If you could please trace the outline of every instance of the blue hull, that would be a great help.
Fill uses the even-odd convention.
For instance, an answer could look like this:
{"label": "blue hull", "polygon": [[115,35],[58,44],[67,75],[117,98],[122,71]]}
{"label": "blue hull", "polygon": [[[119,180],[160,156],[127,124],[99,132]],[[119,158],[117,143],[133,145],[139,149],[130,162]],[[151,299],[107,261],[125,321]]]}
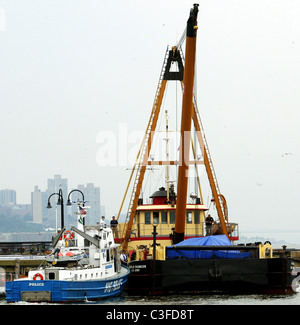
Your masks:
{"label": "blue hull", "polygon": [[127,281],[129,270],[126,274],[120,277],[115,277],[103,280],[78,281],[42,280],[37,281],[31,280],[18,280],[6,282],[6,298],[7,302],[28,301],[33,301],[66,302],[70,302],[101,299],[121,295],[124,285]]}

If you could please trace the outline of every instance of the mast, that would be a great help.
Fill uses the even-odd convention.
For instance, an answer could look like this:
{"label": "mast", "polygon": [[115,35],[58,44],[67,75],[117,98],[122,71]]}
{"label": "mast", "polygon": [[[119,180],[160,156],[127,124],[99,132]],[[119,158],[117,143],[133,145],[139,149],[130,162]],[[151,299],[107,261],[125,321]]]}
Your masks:
{"label": "mast", "polygon": [[[132,180],[133,180],[133,188],[129,201],[129,205],[125,220],[125,226],[122,232],[121,239],[122,248],[126,250],[129,242],[143,182],[147,165],[167,165],[167,171],[166,178],[168,195],[171,205],[174,206],[174,184],[169,185],[169,179],[168,166],[175,165],[179,165],[178,174],[177,201],[175,227],[173,242],[178,243],[184,239],[187,197],[188,169],[188,164],[205,164],[205,165],[221,225],[222,232],[228,236],[225,220],[228,222],[227,207],[224,196],[220,194],[220,192],[209,151],[196,102],[193,98],[194,76],[196,48],[196,41],[198,4],[194,4],[189,17],[186,30],[177,46],[173,46],[171,49],[167,48],[152,109],[146,131],[140,148],[121,204],[117,218],[119,219],[120,214]],[[165,161],[149,161],[149,157],[152,147],[153,138],[160,112],[167,82],[172,80],[181,82],[183,92],[182,107],[181,130],[181,141],[180,146],[179,161],[170,161],[168,145],[168,117],[166,111],[166,145],[167,153]],[[193,120],[199,144],[205,161],[200,161],[196,160],[194,151],[194,161],[189,161],[189,153],[191,141],[191,121]],[[183,54],[181,48],[181,44],[186,36],[186,53],[185,68],[183,65]],[[176,62],[178,65],[178,71],[171,71],[171,65]],[[201,201],[203,202],[202,194],[200,188]],[[198,185],[200,189],[199,176],[198,179]]]}
{"label": "mast", "polygon": [[[166,121],[166,139],[165,137],[166,143],[166,161],[169,161],[169,145],[168,140],[169,142],[168,129],[168,112],[166,109],[165,113]],[[169,202],[169,165],[167,165],[166,168],[166,177],[167,195],[167,202]]]}
{"label": "mast", "polygon": [[186,55],[184,71],[183,88],[182,112],[181,121],[181,140],[179,156],[179,162],[177,194],[176,215],[174,237],[174,244],[184,240],[184,234],[186,214],[187,189],[188,179],[189,153],[191,130],[191,125],[193,105],[193,97],[194,75],[195,64],[196,46],[197,24],[198,4],[194,4],[194,7],[191,9],[189,18],[187,22],[186,49]]}

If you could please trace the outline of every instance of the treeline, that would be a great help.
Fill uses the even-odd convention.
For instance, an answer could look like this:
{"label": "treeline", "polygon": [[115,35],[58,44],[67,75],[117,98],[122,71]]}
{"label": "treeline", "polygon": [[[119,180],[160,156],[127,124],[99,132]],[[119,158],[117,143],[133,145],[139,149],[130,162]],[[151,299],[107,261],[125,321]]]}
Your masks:
{"label": "treeline", "polygon": [[1,214],[0,215],[0,233],[8,233],[29,232],[38,232],[43,231],[43,227],[41,224],[37,224],[23,220],[26,219],[17,215],[12,216],[8,216]]}

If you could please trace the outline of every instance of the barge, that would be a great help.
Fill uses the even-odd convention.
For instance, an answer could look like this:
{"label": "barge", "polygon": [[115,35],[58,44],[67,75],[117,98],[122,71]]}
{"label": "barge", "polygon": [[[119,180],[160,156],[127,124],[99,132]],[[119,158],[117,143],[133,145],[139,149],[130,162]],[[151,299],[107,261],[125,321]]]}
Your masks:
{"label": "barge", "polygon": [[[194,4],[189,16],[184,34],[177,45],[167,49],[151,113],[143,141],[139,150],[119,212],[119,217],[131,183],[132,188],[125,223],[119,225],[120,243],[129,256],[128,266],[131,270],[126,287],[127,293],[135,295],[148,294],[152,295],[176,293],[211,293],[216,292],[237,293],[292,293],[296,292],[298,274],[294,266],[294,259],[284,256],[273,256],[273,249],[270,242],[241,245],[233,244],[239,239],[238,224],[229,221],[227,202],[219,187],[196,101],[194,90],[194,81],[196,46],[198,5]],[[168,81],[179,82],[182,90],[182,102],[180,140],[177,156],[172,161],[169,154],[169,128],[167,110],[165,132],[166,150],[165,159],[154,160],[153,143],[157,129],[161,109]],[[151,203],[145,203],[143,184],[146,172],[150,169],[154,173],[153,167],[162,167],[166,167],[166,188],[161,188],[150,197]],[[215,210],[205,206],[199,179],[199,166],[204,166],[211,192],[212,202]],[[188,198],[189,166],[194,166],[196,173],[198,194],[192,193]],[[168,170],[172,167],[176,169],[177,181],[170,180]],[[186,40],[185,59],[180,45]],[[210,213],[216,213],[212,221]],[[201,154],[196,154],[196,145]]]}

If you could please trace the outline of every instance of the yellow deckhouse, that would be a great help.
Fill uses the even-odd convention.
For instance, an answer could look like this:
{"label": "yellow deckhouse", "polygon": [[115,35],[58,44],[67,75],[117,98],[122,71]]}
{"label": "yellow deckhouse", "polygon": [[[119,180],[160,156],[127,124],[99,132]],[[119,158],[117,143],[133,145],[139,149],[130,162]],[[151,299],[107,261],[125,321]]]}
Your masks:
{"label": "yellow deckhouse", "polygon": [[[175,225],[176,207],[176,197],[174,192],[170,190],[170,198],[168,202],[167,197],[167,192],[164,187],[162,187],[150,196],[152,200],[152,204],[143,204],[141,199],[137,208],[135,217],[131,232],[130,240],[128,244],[128,252],[130,256],[135,250],[137,259],[142,259],[151,258],[152,253],[154,225],[156,229],[157,234],[156,239],[157,246],[156,251],[156,259],[164,259],[165,246],[169,246],[172,245],[172,238]],[[205,216],[204,212],[209,209],[202,204],[200,204],[200,198],[195,198],[195,204],[186,204],[186,211],[185,239],[192,237],[200,237],[205,236]],[[120,228],[123,228],[123,224],[120,224]]]}

